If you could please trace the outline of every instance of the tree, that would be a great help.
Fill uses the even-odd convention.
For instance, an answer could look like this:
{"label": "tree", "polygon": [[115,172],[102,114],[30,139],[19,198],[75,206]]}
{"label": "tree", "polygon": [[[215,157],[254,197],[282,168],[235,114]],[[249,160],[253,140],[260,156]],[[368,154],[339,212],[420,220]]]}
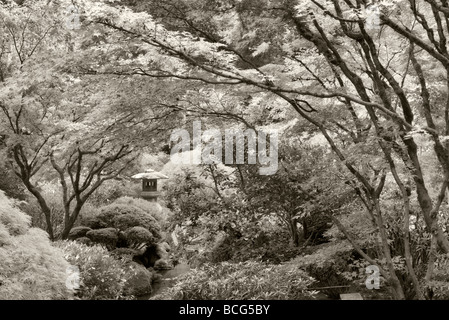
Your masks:
{"label": "tree", "polygon": [[[47,5],[42,0],[26,6],[2,4],[0,27],[4,35],[1,39],[0,90],[1,130],[2,142],[5,147],[4,156],[25,187],[37,200],[46,220],[46,227],[51,239],[67,237],[87,199],[106,181],[116,178],[127,170],[136,156],[136,147],[151,147],[160,143],[157,138],[169,122],[165,120],[175,113],[156,99],[143,99],[134,91],[143,90],[159,90],[152,81],[137,82],[133,80],[122,83],[120,77],[113,78],[90,75],[75,78],[65,71],[72,53],[76,55],[74,48],[96,46],[90,40],[83,35],[67,29],[63,13],[70,2]],[[62,190],[62,205],[64,209],[64,227],[60,234],[54,234],[51,209],[39,188],[39,179],[59,179]],[[148,109],[149,102],[153,108]]]}
{"label": "tree", "polygon": [[[392,177],[401,195],[405,254],[407,268],[419,298],[423,297],[410,258],[408,241],[411,198],[406,186],[408,178],[412,179],[421,214],[436,246],[449,253],[449,242],[438,222],[438,213],[448,185],[448,143],[445,138],[449,131],[447,83],[449,57],[446,46],[448,18],[449,11],[445,1],[401,1],[380,3],[380,27],[373,30],[366,25],[365,3],[361,1],[303,1],[299,4],[294,1],[257,1],[231,2],[186,1],[162,2],[159,6],[149,9],[153,17],[145,13],[99,3],[85,7],[87,20],[114,31],[130,44],[144,50],[140,65],[137,59],[130,59],[131,67],[111,62],[106,72],[158,78],[168,78],[197,81],[210,86],[228,86],[236,90],[245,90],[250,87],[277,97],[279,104],[288,105],[320,132],[353,178],[350,182],[359,193],[380,234],[382,251],[388,266],[388,271],[381,268],[381,273],[390,280],[397,298],[404,299],[404,292],[396,276],[384,227],[381,196],[387,176]],[[444,179],[435,193],[426,176],[418,152],[417,136],[429,134]],[[371,263],[378,264],[369,257],[352,241],[358,252]],[[350,157],[354,151],[371,156],[367,158]],[[438,73],[431,73],[432,68],[436,68]]]}

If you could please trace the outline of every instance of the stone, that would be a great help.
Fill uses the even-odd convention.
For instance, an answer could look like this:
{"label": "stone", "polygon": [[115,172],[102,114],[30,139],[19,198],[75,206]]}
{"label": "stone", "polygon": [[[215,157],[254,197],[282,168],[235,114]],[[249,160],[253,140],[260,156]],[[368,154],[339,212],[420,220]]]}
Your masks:
{"label": "stone", "polygon": [[159,244],[161,248],[165,250],[166,252],[170,252],[171,248],[169,244],[168,243],[164,241],[165,242],[162,242]]}
{"label": "stone", "polygon": [[160,259],[155,262],[154,267],[155,270],[169,270],[173,268],[171,264],[167,261],[163,259]]}
{"label": "stone", "polygon": [[134,261],[139,263],[147,268],[152,267],[154,266],[155,262],[161,258],[161,257],[158,252],[158,246],[154,245],[151,245],[147,247],[146,248],[142,254],[136,255],[133,258]]}
{"label": "stone", "polygon": [[174,230],[171,234],[171,237],[173,242],[176,248],[179,244],[178,239]]}
{"label": "stone", "polygon": [[[170,251],[170,249],[169,245],[165,242],[157,244],[156,254],[161,258],[159,259],[168,259],[169,257],[168,251]],[[168,250],[167,249],[168,247]]]}

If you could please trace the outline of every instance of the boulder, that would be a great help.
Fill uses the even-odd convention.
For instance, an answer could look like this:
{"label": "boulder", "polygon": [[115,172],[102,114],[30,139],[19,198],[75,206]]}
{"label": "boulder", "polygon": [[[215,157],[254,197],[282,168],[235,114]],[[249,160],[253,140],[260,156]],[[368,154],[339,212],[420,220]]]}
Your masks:
{"label": "boulder", "polygon": [[158,256],[162,259],[168,259],[169,257],[168,251],[170,251],[170,247],[167,242],[164,242],[157,244],[156,248],[156,252]]}
{"label": "boulder", "polygon": [[154,267],[155,270],[169,270],[173,268],[173,266],[167,260],[163,259],[160,259],[155,262]]}
{"label": "boulder", "polygon": [[161,242],[159,245],[162,250],[163,248],[166,252],[170,252],[171,248],[169,244],[166,242]]}
{"label": "boulder", "polygon": [[160,259],[161,259],[161,257],[158,252],[158,247],[155,245],[151,245],[146,247],[145,251],[141,254],[137,255],[135,255],[133,259],[134,261],[139,263],[147,268],[152,267],[153,267],[156,261]]}

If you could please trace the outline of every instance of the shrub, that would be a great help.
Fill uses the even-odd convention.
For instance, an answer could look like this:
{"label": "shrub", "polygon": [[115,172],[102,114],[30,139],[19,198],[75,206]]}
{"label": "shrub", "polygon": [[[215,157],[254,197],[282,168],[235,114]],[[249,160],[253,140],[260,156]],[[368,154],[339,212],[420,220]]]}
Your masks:
{"label": "shrub", "polygon": [[112,228],[103,228],[105,229],[92,230],[86,233],[86,237],[97,243],[102,244],[109,248],[113,248],[115,247],[118,240],[118,232],[116,229]]}
{"label": "shrub", "polygon": [[111,203],[118,198],[122,197],[123,195],[127,193],[129,186],[127,186],[125,182],[118,180],[113,179],[107,180],[101,185],[101,187],[95,190],[88,200],[88,204],[90,204],[96,207],[101,206],[108,203]]}
{"label": "shrub", "polygon": [[160,205],[156,202],[151,202],[144,199],[139,198],[135,198],[127,196],[123,196],[125,197],[121,197],[114,201],[114,204],[126,205],[127,206],[133,206],[138,208],[144,212],[151,215],[161,226],[165,223],[168,217]]}
{"label": "shrub", "polygon": [[[345,272],[350,271],[349,266],[349,261],[354,250],[348,242],[344,241],[342,242],[334,242],[320,245],[318,250],[311,254],[295,258],[291,262],[304,270],[318,281],[317,286],[323,287],[342,286],[347,286],[351,285],[351,280],[347,279],[344,274]],[[349,288],[330,288],[322,291],[331,298],[335,299],[339,299],[339,294],[347,292]]]}
{"label": "shrub", "polygon": [[69,265],[65,259],[61,250],[52,246],[47,235],[42,229],[30,228],[30,218],[14,206],[14,202],[9,199],[0,190],[0,299],[40,300],[65,299],[73,299],[73,292],[66,287],[66,271]]}
{"label": "shrub", "polygon": [[112,251],[109,253],[113,256],[117,258],[125,257],[129,259],[130,261],[136,255],[140,254],[140,251],[132,248],[117,248]]}
{"label": "shrub", "polygon": [[136,226],[138,227],[134,227],[127,229],[124,233],[124,235],[128,243],[132,244],[137,247],[138,246],[142,244],[150,244],[154,242],[154,238],[150,231],[142,227]]}
{"label": "shrub", "polygon": [[143,212],[133,212],[128,214],[117,216],[113,219],[113,226],[118,229],[124,231],[130,228],[135,227],[142,227],[150,231],[154,238],[161,239],[160,228],[156,220],[151,216]]}
{"label": "shrub", "polygon": [[[144,245],[152,245],[156,243],[162,238],[161,233],[161,229],[157,221],[149,214],[134,206],[128,206],[121,204],[111,204],[100,209],[100,213],[96,216],[90,218],[88,226],[83,228],[94,228],[87,232],[86,236],[94,242],[106,246],[109,250],[113,250],[117,248],[122,248],[129,247],[137,249]],[[80,227],[76,229],[76,233],[81,233],[81,230],[87,230]]]}
{"label": "shrub", "polygon": [[290,243],[290,236],[282,230],[278,232],[274,232],[257,246],[253,243],[249,243],[243,238],[237,240],[234,246],[232,261],[241,262],[248,260],[254,260],[277,264],[288,261],[298,256],[302,250],[301,248],[295,246]]}
{"label": "shrub", "polygon": [[7,196],[13,198],[21,200],[26,200],[26,193],[22,181],[13,173],[14,172],[2,164],[0,164],[0,175],[3,179],[0,179],[0,190],[3,190]]}
{"label": "shrub", "polygon": [[449,257],[440,253],[436,260],[434,272],[432,280],[428,283],[428,289],[432,294],[432,299],[439,300],[449,300]]}
{"label": "shrub", "polygon": [[100,208],[98,213],[86,214],[82,220],[82,224],[93,229],[98,229],[102,228],[113,227],[113,223],[112,222],[115,217],[118,216],[135,212],[137,209],[134,207],[129,207],[124,205],[110,204]]}
{"label": "shrub", "polygon": [[72,228],[68,236],[69,241],[70,240],[74,240],[86,236],[86,233],[92,230],[91,228],[87,227],[79,226],[81,227],[76,227]]}
{"label": "shrub", "polygon": [[100,212],[100,209],[87,202],[88,203],[85,203],[81,210],[77,224],[78,225],[87,226],[92,228],[93,229],[101,227],[94,224],[98,221],[96,221],[96,216],[98,216]]}
{"label": "shrub", "polygon": [[84,225],[93,229],[112,228],[116,228],[123,231],[132,227],[139,226],[146,228],[151,232],[156,239],[160,239],[160,227],[156,219],[147,213],[137,207],[120,204],[112,204],[100,208],[100,212],[98,215],[89,217],[83,220]]}
{"label": "shrub", "polygon": [[89,246],[83,244],[75,241],[61,241],[56,243],[65,253],[66,259],[73,265],[79,267],[81,281],[79,290],[76,294],[82,299],[87,300],[132,299],[132,296],[125,297],[125,285],[128,279],[135,275],[135,269],[129,259],[116,259],[110,255],[105,249],[97,245]]}
{"label": "shrub", "polygon": [[251,261],[239,263],[231,263],[225,262],[215,265],[209,264],[205,264],[199,269],[194,269],[190,272],[179,277],[178,281],[174,286],[159,294],[153,297],[154,300],[163,299],[208,300],[231,300],[266,299],[275,300],[280,299],[284,300],[313,299],[317,292],[307,289],[316,281],[296,266],[292,265],[273,265]]}
{"label": "shrub", "polygon": [[88,245],[92,244],[92,240],[88,239],[90,238],[84,237],[79,237],[81,238],[77,238],[76,241],[80,243],[82,243]]}
{"label": "shrub", "polygon": [[135,270],[134,274],[128,278],[124,288],[124,292],[128,295],[136,296],[140,296],[150,294],[152,291],[153,273],[137,263],[132,263]]}

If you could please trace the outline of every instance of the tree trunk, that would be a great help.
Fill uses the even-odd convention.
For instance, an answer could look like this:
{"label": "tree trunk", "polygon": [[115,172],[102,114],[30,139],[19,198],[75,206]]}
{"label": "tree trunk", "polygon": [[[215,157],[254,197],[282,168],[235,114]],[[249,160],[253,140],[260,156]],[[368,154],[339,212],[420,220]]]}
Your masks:
{"label": "tree trunk", "polygon": [[[416,187],[418,202],[422,211],[425,223],[428,231],[432,233],[435,237],[438,245],[445,253],[449,253],[449,243],[448,239],[444,235],[442,229],[438,226],[436,217],[432,216],[432,201],[430,197],[426,186],[424,180],[419,160],[417,154],[417,147],[415,143],[412,139],[403,139],[403,140],[407,147],[410,160],[413,167],[413,177]],[[407,161],[404,161],[407,166]]]}
{"label": "tree trunk", "polygon": [[69,218],[65,220],[64,228],[60,236],[60,239],[65,240],[67,239],[72,228],[78,217],[84,203],[80,204],[78,202]]}
{"label": "tree trunk", "polygon": [[385,258],[389,273],[389,282],[392,288],[395,299],[405,300],[405,295],[403,289],[399,280],[395,272],[393,263],[388,242],[387,234],[385,228],[384,222],[382,217],[382,213],[380,207],[379,201],[375,197],[374,201],[374,205],[376,213],[376,220],[378,224],[379,234],[380,235],[384,258]]}
{"label": "tree trunk", "polygon": [[46,223],[46,231],[48,232],[50,240],[54,242],[54,237],[53,228],[51,220],[51,211],[47,204],[45,200],[37,189],[28,182],[24,182],[26,187],[33,195],[38,201],[40,207],[45,217]]}
{"label": "tree trunk", "polygon": [[300,245],[300,238],[298,230],[297,225],[296,219],[290,219],[289,226],[290,228],[291,240],[294,246],[297,247]]}

